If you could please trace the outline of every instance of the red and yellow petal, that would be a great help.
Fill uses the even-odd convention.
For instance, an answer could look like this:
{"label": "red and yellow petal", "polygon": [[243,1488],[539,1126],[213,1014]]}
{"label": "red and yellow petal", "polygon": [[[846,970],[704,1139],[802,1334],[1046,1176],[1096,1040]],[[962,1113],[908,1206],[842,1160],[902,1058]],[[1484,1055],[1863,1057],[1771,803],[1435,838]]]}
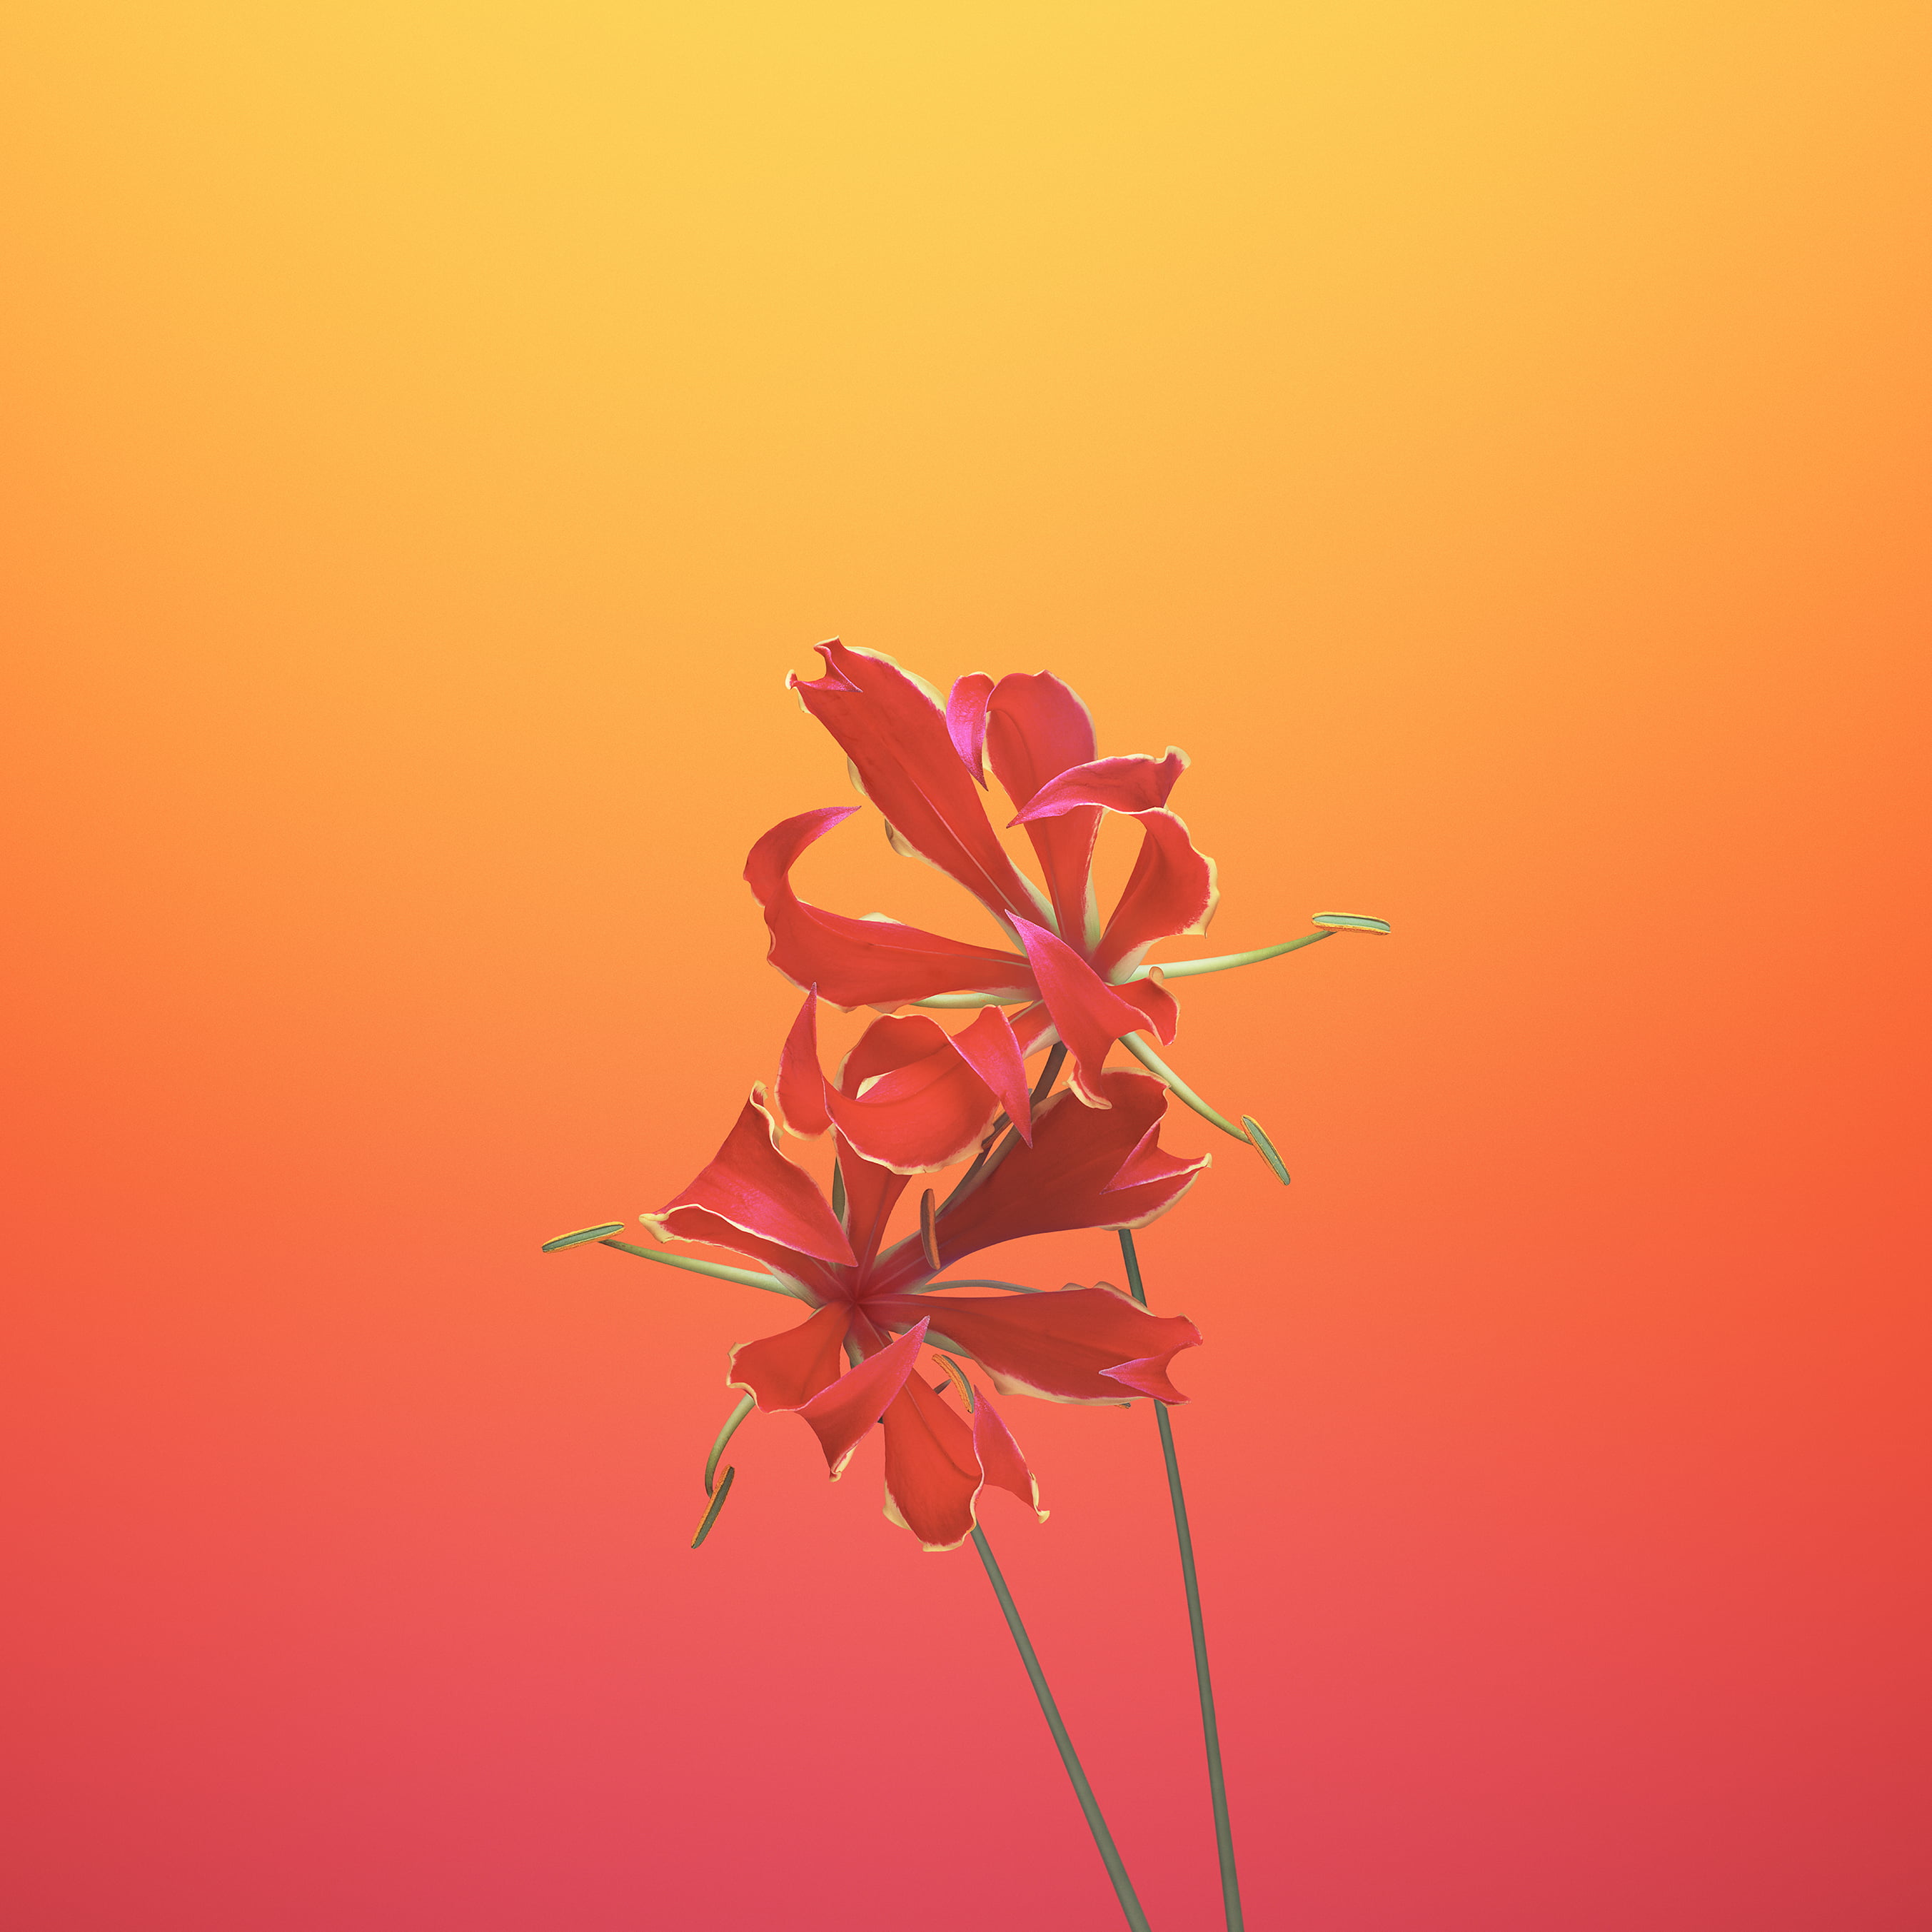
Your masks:
{"label": "red and yellow petal", "polygon": [[1034,913],[1039,896],[1009,859],[985,811],[978,788],[956,750],[938,694],[884,655],[848,647],[836,638],[816,646],[826,662],[826,675],[816,681],[790,680],[807,711],[826,728],[844,752],[866,796],[881,811],[899,843],[956,879],[998,916]]}
{"label": "red and yellow petal", "polygon": [[1130,875],[1091,958],[1097,972],[1109,976],[1136,967],[1149,946],[1163,938],[1204,933],[1216,908],[1218,890],[1214,862],[1194,848],[1185,823],[1171,811],[1162,809],[1136,814],[1143,830],[1142,846]]}
{"label": "red and yellow petal", "polygon": [[844,1366],[844,1343],[850,1325],[850,1304],[836,1303],[821,1308],[796,1328],[733,1347],[727,1385],[752,1394],[761,1410],[781,1411],[800,1409],[839,1378]]}
{"label": "red and yellow petal", "polygon": [[770,936],[770,962],[802,990],[815,987],[820,998],[845,1010],[866,1005],[890,1006],[948,992],[1029,992],[1034,990],[1030,972],[1021,957],[889,921],[855,918],[825,910],[800,898],[790,883],[790,872],[807,848],[860,808],[822,808],[786,819],[760,837],[748,855],[744,876],[763,909]]}
{"label": "red and yellow petal", "polygon": [[821,1137],[832,1125],[824,1097],[825,1083],[818,1055],[816,1020],[818,998],[815,988],[810,990],[784,1044],[777,1085],[777,1097],[786,1130],[806,1138]]}
{"label": "red and yellow petal", "polygon": [[862,1361],[814,1396],[797,1409],[818,1438],[833,1480],[840,1477],[859,1443],[898,1399],[915,1368],[927,1326],[922,1319],[903,1335]]}
{"label": "red and yellow petal", "polygon": [[886,1513],[889,1519],[912,1531],[928,1552],[940,1552],[957,1547],[971,1532],[976,1520],[974,1504],[983,1480],[971,1425],[920,1377],[908,1378],[884,1416]]}
{"label": "red and yellow petal", "polygon": [[1040,1507],[1038,1484],[1010,1430],[982,1393],[977,1393],[973,1416],[974,1445],[987,1485],[1004,1488],[1034,1511],[1040,1521],[1046,1521],[1050,1513]]}
{"label": "red and yellow petal", "polygon": [[[1000,680],[988,702],[986,730],[986,748],[994,774],[1022,814],[1037,794],[1069,769],[1088,765],[1095,758],[1096,740],[1091,715],[1078,694],[1052,674],[1014,674]],[[1084,954],[1099,935],[1090,879],[1092,856],[1100,817],[1099,809],[1084,809],[1028,821],[1025,827],[1043,872],[1060,934]]]}
{"label": "red and yellow petal", "polygon": [[1073,950],[1042,928],[1017,919],[1015,923],[1060,1039],[1069,1048],[1073,1064],[1069,1085],[1088,1106],[1103,1108],[1108,1105],[1102,1087],[1102,1069],[1107,1052],[1114,1040],[1148,1025],[1148,1016],[1102,980]]}
{"label": "red and yellow petal", "polygon": [[724,1144],[700,1174],[658,1214],[642,1217],[662,1234],[680,1235],[670,1220],[681,1208],[699,1209],[758,1238],[822,1261],[851,1264],[856,1259],[844,1232],[813,1180],[778,1151],[778,1136],[760,1086],[754,1087]]}
{"label": "red and yellow petal", "polygon": [[930,1322],[932,1342],[970,1357],[982,1365],[1001,1394],[1022,1394],[1063,1402],[1118,1402],[1138,1394],[1172,1404],[1186,1400],[1166,1376],[1166,1365],[1180,1350],[1199,1345],[1199,1331],[1184,1316],[1156,1316],[1115,1288],[1101,1285],[1034,1295],[927,1298],[900,1295],[868,1298],[866,1312],[875,1322]]}
{"label": "red and yellow petal", "polygon": [[1016,825],[1030,824],[1088,807],[1096,807],[1131,816],[1165,806],[1175,783],[1190,763],[1185,753],[1172,746],[1160,760],[1143,754],[1129,754],[1096,760],[1065,770],[1046,782],[1022,806],[1012,823]]}

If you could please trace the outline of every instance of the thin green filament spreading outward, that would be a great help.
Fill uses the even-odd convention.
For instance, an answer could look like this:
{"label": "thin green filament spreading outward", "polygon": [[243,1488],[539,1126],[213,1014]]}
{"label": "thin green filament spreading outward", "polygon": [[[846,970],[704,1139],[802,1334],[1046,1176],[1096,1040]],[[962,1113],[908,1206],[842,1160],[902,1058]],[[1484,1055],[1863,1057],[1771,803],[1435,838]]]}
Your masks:
{"label": "thin green filament spreading outward", "polygon": [[760,1288],[802,1300],[807,1298],[801,1290],[770,1274],[671,1254],[608,1238],[600,1244],[648,1261],[741,1285]]}
{"label": "thin green filament spreading outward", "polygon": [[[1172,1431],[1166,1405],[1156,1401],[1154,1406],[1163,1452],[1178,1541],[1194,1654],[1227,1932],[1241,1932],[1244,1924],[1233,1848],[1218,1730],[1192,1539]],[[1145,1307],[1146,1298],[1132,1232],[1118,1230],[1130,1289],[1135,1300]]]}
{"label": "thin green filament spreading outward", "polygon": [[725,1421],[709,1454],[704,1468],[704,1487],[708,1497],[714,1492],[713,1476],[716,1468],[729,1441],[755,1407],[755,1396],[748,1392]]}
{"label": "thin green filament spreading outward", "polygon": [[992,1585],[1127,1923],[1136,1932],[1150,1932],[1148,1922],[1048,1687],[1041,1666],[1010,1593],[982,1531],[976,1526],[971,1538]]}

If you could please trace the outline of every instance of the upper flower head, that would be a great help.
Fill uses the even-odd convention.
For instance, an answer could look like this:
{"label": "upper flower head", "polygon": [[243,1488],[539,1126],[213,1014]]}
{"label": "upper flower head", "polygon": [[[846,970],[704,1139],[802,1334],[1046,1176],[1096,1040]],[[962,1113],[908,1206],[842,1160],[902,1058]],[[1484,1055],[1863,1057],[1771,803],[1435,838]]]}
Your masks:
{"label": "upper flower head", "polygon": [[[1034,1234],[1088,1227],[1138,1227],[1167,1211],[1208,1162],[1169,1155],[1158,1144],[1166,1096],[1157,1082],[1136,1074],[1107,1074],[1102,1111],[1083,1107],[1061,1092],[1028,1118],[1024,1087],[1011,1088],[1010,1041],[952,1036],[925,1019],[875,1022],[830,1082],[818,1071],[809,1000],[788,1042],[780,1089],[794,1131],[835,1133],[844,1197],[838,1211],[782,1150],[779,1129],[764,1088],[755,1088],[716,1157],[661,1210],[642,1217],[661,1239],[714,1243],[758,1260],[814,1311],[799,1328],[734,1349],[730,1381],[766,1408],[797,1410],[818,1432],[835,1477],[875,1420],[886,1426],[888,1510],[933,1549],[953,1547],[971,1531],[978,1490],[989,1480],[1035,1500],[1023,1460],[988,1401],[979,1400],[968,1424],[914,1372],[922,1342],[981,1364],[997,1390],[1071,1402],[1184,1400],[1166,1372],[1173,1354],[1200,1339],[1184,1317],[1156,1317],[1111,1286],[1072,1287],[1056,1293],[924,1299],[944,1268],[982,1248]],[[886,1226],[910,1179],[968,1148],[1004,1110],[1016,1130],[922,1228],[888,1244]]]}
{"label": "upper flower head", "polygon": [[[887,657],[833,641],[819,645],[827,674],[817,681],[790,680],[802,704],[844,748],[856,784],[883,814],[894,849],[925,859],[964,886],[999,923],[1003,946],[974,946],[889,921],[851,919],[809,905],[793,892],[788,874],[808,846],[858,808],[830,808],[788,818],[754,845],[746,872],[771,928],[771,960],[794,982],[840,1005],[890,1007],[945,993],[986,992],[1025,1002],[1013,1025],[1024,1052],[1060,1038],[1072,1051],[1074,1090],[1089,1106],[1106,1106],[1100,1065],[1110,1042],[1139,1028],[1171,1040],[1177,1013],[1172,997],[1154,980],[1132,976],[1157,939],[1204,931],[1218,897],[1213,862],[1198,853],[1166,800],[1188,760],[1180,752],[1099,758],[1091,716],[1076,693],[1048,673],[962,676],[948,699]],[[1106,812],[1135,818],[1142,827],[1142,849],[1124,890],[1103,921],[1093,890],[1092,862],[1100,824]],[[1043,889],[1018,870],[998,837],[984,799],[988,766],[1013,804],[1042,872]]]}

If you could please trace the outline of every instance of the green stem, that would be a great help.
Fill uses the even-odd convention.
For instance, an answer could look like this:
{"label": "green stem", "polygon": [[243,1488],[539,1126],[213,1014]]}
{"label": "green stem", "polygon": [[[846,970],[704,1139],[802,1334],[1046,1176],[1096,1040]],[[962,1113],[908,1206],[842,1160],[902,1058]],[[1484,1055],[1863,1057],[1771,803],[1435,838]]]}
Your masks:
{"label": "green stem", "polygon": [[748,1392],[725,1421],[708,1456],[704,1472],[704,1485],[707,1496],[712,1494],[715,1470],[730,1439],[754,1408],[756,1397]]}
{"label": "green stem", "polygon": [[[1234,1853],[1219,1735],[1192,1544],[1174,1443],[1166,1404],[1154,1403],[1164,1456],[1178,1546],[1195,1660],[1227,1932],[1241,1932],[1244,1924]],[[1145,1307],[1146,1298],[1132,1232],[1122,1228],[1118,1234],[1131,1291],[1136,1300]]]}
{"label": "green stem", "polygon": [[1128,1924],[1137,1932],[1149,1932],[1148,1923],[1081,1764],[1012,1598],[982,1531],[976,1526],[971,1536],[1007,1623]]}

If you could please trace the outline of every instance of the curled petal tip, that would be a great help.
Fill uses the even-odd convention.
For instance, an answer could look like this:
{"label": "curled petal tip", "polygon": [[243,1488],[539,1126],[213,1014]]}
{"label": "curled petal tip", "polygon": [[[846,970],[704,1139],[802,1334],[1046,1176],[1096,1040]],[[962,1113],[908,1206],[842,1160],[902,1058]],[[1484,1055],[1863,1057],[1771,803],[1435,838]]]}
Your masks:
{"label": "curled petal tip", "polygon": [[1388,935],[1391,931],[1390,922],[1372,916],[1329,912],[1314,915],[1310,922],[1317,928],[1328,930],[1359,931]]}
{"label": "curled petal tip", "polygon": [[700,1546],[709,1535],[721,1512],[735,1478],[735,1466],[727,1467],[690,1545],[694,1550]]}
{"label": "curled petal tip", "polygon": [[1248,1139],[1264,1159],[1282,1184],[1290,1184],[1291,1178],[1281,1158],[1267,1134],[1252,1117],[1244,1115],[1240,1118]]}
{"label": "curled petal tip", "polygon": [[620,1222],[602,1224],[571,1232],[542,1243],[540,1251],[545,1253],[559,1251],[586,1244],[602,1240],[611,1235],[621,1232],[627,1224]]}

